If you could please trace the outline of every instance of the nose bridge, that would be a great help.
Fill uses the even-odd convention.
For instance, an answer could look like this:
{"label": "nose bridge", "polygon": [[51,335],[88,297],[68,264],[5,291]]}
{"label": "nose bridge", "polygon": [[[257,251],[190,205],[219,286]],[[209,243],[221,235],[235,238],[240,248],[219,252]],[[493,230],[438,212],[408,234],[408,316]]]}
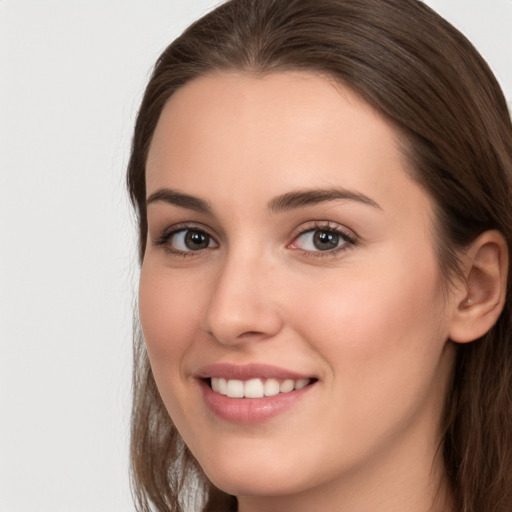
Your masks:
{"label": "nose bridge", "polygon": [[213,288],[204,318],[205,322],[204,328],[218,341],[225,344],[235,344],[244,340],[268,338],[276,334],[281,328],[281,319],[277,305],[274,300],[274,288],[271,284],[274,277],[272,275],[274,266],[268,257],[261,252],[232,249],[218,270],[218,276]]}

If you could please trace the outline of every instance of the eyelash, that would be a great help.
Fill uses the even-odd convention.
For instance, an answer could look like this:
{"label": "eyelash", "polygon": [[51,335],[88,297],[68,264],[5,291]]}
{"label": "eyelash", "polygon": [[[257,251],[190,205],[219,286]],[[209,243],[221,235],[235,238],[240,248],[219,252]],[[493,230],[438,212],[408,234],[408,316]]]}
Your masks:
{"label": "eyelash", "polygon": [[[338,226],[334,226],[329,222],[313,222],[310,226],[301,229],[298,233],[293,236],[293,241],[285,246],[292,250],[300,251],[306,257],[316,258],[333,256],[354,246],[359,242],[357,237]],[[167,230],[158,238],[154,242],[154,246],[162,246],[166,252],[186,258],[196,256],[211,246],[202,249],[185,251],[174,248],[170,243],[173,237],[180,233],[189,231],[204,234],[212,241],[218,246],[218,242],[203,227],[193,224],[179,224]],[[339,237],[343,243],[342,245],[325,251],[319,250],[306,250],[299,247],[293,247],[294,243],[302,236],[316,231],[325,232]]]}
{"label": "eyelash", "polygon": [[[333,257],[339,253],[347,250],[354,246],[358,243],[358,237],[348,232],[337,225],[333,225],[329,222],[315,222],[306,228],[302,228],[294,237],[292,242],[287,247],[291,249],[300,251],[304,256],[314,258]],[[317,250],[315,251],[302,249],[299,247],[293,247],[294,244],[300,237],[312,232],[323,232],[334,235],[340,238],[343,243],[339,246],[328,250]]]}
{"label": "eyelash", "polygon": [[184,251],[174,248],[169,242],[179,233],[190,231],[191,232],[201,233],[205,235],[218,246],[218,244],[215,239],[203,227],[193,224],[179,224],[181,225],[176,225],[169,229],[165,230],[161,236],[154,241],[154,246],[162,246],[166,252],[183,257],[193,257],[204,250],[204,249]]}

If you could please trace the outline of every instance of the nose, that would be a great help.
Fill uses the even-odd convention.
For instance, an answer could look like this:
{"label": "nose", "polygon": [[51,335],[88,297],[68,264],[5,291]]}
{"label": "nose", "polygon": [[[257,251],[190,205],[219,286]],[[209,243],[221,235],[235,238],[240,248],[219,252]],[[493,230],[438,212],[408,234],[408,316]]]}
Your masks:
{"label": "nose", "polygon": [[248,257],[238,257],[234,255],[225,261],[220,269],[211,294],[204,317],[203,329],[209,333],[217,342],[227,345],[243,344],[252,341],[269,339],[279,333],[283,325],[283,318],[276,299],[276,288],[271,285],[275,282],[277,269],[262,258]]}

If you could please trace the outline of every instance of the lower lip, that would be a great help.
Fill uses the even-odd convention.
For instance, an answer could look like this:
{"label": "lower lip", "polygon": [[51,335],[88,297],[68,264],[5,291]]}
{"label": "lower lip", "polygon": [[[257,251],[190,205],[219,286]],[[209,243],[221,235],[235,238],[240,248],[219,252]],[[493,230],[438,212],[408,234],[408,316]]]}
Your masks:
{"label": "lower lip", "polygon": [[295,390],[287,393],[281,393],[273,396],[260,398],[231,398],[213,391],[205,380],[200,380],[200,385],[206,404],[215,415],[224,420],[235,423],[259,423],[272,418],[286,411],[304,397],[311,389],[315,383],[309,385],[299,390]]}

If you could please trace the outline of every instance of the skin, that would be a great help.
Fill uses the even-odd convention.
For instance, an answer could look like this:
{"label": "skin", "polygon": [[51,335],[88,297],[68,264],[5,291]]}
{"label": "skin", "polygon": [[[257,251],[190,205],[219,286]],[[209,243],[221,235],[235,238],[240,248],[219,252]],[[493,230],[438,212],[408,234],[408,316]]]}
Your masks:
{"label": "skin", "polygon": [[[204,212],[158,200],[148,203],[149,236],[140,279],[140,317],[155,379],[170,416],[208,477],[221,489],[238,497],[240,512],[295,510],[304,511],[384,512],[450,510],[444,470],[436,451],[440,438],[438,426],[455,353],[452,342],[447,342],[455,313],[455,299],[443,292],[443,281],[434,249],[433,206],[428,194],[414,181],[401,151],[397,131],[355,94],[319,76],[296,71],[260,77],[231,73],[208,75],[186,85],[170,99],[163,111],[150,148],[147,165],[147,196],[170,188],[208,202],[212,211]],[[216,417],[206,405],[194,374],[203,365],[222,362],[240,365],[251,363],[271,364],[319,379],[292,408],[260,424],[238,424]],[[334,199],[276,212],[267,208],[272,199],[295,190],[342,188],[367,197],[374,205],[356,198]],[[327,227],[346,231],[356,243],[342,241],[335,252],[321,251],[310,242],[311,229]],[[179,235],[161,240],[173,227],[197,229],[211,236],[209,246],[198,251],[184,250]]]}

